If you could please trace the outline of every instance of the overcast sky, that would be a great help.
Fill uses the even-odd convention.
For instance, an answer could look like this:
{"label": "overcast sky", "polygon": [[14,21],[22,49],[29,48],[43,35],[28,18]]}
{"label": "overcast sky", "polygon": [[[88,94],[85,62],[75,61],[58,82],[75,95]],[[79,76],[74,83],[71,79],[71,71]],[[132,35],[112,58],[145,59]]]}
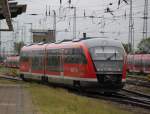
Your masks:
{"label": "overcast sky", "polygon": [[[120,40],[125,43],[128,41],[128,27],[129,15],[128,17],[129,11],[129,4],[122,2],[118,9],[118,0],[70,0],[72,1],[72,5],[77,7],[77,31],[76,33],[77,37],[82,37],[82,33],[85,32],[87,33],[87,36],[104,36],[106,37]],[[30,36],[29,30],[32,26],[24,23],[33,23],[33,29],[53,29],[53,10],[55,10],[57,15],[57,40],[62,39],[71,39],[73,36],[72,23],[73,25],[73,10],[72,10],[66,7],[69,7],[68,0],[62,0],[62,5],[60,5],[60,0],[16,0],[20,4],[27,4],[27,12],[13,19],[14,23],[15,33],[17,28],[19,29],[17,33],[17,41],[24,40],[25,42],[29,42]],[[134,19],[135,39],[135,44],[136,44],[142,39],[143,20],[141,17],[143,16],[144,4],[144,0],[133,0],[133,15]],[[9,33],[2,33],[2,40],[5,41],[11,40],[16,36],[11,32]],[[85,10],[85,15],[88,16],[101,17],[99,18],[88,18],[84,17],[84,12]],[[107,13],[106,12],[106,8],[109,7],[113,14]],[[50,16],[45,16],[46,10],[46,5],[47,7],[47,13],[49,13],[49,8],[50,10]],[[150,36],[150,26],[148,26],[148,36]],[[11,43],[7,47],[11,48],[12,44],[12,41]],[[148,21],[150,25],[150,18]],[[17,23],[19,23],[19,26],[17,26]],[[37,14],[35,15],[30,15],[32,14]],[[5,26],[4,23],[3,26]],[[109,4],[112,3],[111,5]],[[8,44],[4,45],[5,46]]]}

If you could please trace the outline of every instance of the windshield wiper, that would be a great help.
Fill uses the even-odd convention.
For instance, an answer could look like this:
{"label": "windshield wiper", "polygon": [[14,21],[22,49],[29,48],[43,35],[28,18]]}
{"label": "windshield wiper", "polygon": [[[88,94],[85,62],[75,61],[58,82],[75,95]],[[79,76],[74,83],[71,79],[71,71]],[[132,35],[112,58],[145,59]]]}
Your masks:
{"label": "windshield wiper", "polygon": [[116,52],[114,53],[105,60],[110,60],[111,58],[115,56],[116,59]]}

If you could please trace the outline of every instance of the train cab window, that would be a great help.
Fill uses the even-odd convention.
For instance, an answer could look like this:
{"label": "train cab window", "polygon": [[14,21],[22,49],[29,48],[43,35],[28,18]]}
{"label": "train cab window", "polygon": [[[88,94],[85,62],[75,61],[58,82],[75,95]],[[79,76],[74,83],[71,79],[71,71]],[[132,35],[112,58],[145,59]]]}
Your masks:
{"label": "train cab window", "polygon": [[116,47],[102,46],[96,46],[98,47],[94,47],[90,48],[90,52],[93,59],[94,60],[123,60],[123,50],[120,48]]}

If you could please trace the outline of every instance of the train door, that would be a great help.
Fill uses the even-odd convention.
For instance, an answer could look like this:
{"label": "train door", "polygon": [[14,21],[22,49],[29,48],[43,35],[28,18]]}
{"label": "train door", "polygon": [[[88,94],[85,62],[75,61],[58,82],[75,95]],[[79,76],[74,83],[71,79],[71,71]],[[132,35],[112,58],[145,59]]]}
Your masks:
{"label": "train door", "polygon": [[64,54],[63,53],[64,49],[61,49],[59,53],[60,53],[60,75],[63,79],[64,75],[64,55],[63,57]]}
{"label": "train door", "polygon": [[30,51],[28,56],[29,58],[29,62],[28,60],[29,64],[29,72],[31,75],[32,71],[31,73],[32,65],[32,58],[33,54],[32,56],[32,50],[31,53]]}
{"label": "train door", "polygon": [[65,49],[64,50],[64,56],[63,54],[64,58],[64,69],[63,67],[64,71],[64,74],[66,78],[73,78],[80,77],[79,67],[81,66],[79,66],[80,60],[80,55],[77,53],[79,53],[79,49],[77,48],[67,48]]}
{"label": "train door", "polygon": [[51,77],[56,78],[54,77],[60,78],[62,73],[61,60],[61,51],[58,49],[47,49],[47,54],[46,67],[45,74],[49,77]]}
{"label": "train door", "polygon": [[40,78],[44,76],[44,51],[42,50],[35,50],[33,51],[32,52],[32,59],[31,70],[32,74],[34,77],[34,78],[38,79],[42,79]]}

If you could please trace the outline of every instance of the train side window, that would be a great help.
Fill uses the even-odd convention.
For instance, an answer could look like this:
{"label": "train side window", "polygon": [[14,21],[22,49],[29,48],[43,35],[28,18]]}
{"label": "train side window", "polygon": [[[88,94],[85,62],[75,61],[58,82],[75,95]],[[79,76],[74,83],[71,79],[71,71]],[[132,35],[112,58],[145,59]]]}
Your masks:
{"label": "train side window", "polygon": [[144,61],[143,59],[143,65],[146,67],[150,67],[150,61],[145,59]]}
{"label": "train side window", "polygon": [[47,66],[49,68],[47,70],[51,71],[60,72],[61,68],[60,70],[60,50],[56,49],[50,49],[52,50],[48,50]]}
{"label": "train side window", "polygon": [[48,66],[60,66],[59,57],[60,56],[54,55],[50,55],[52,56],[48,56]]}
{"label": "train side window", "polygon": [[77,63],[82,64],[86,64],[87,63],[86,58],[84,54],[82,49],[80,48],[67,48],[69,49],[64,49],[64,62],[70,64],[76,64]]}
{"label": "train side window", "polygon": [[141,60],[135,59],[134,61],[134,65],[139,66],[141,66]]}
{"label": "train side window", "polygon": [[29,53],[27,52],[21,52],[20,56],[21,55],[20,61],[21,60],[23,62],[28,62],[29,60]]}
{"label": "train side window", "polygon": [[132,64],[133,63],[132,59],[134,58],[130,57],[128,59],[128,64]]}
{"label": "train side window", "polygon": [[67,63],[71,63],[72,59],[72,49],[68,48],[66,49],[64,49],[64,62]]}
{"label": "train side window", "polygon": [[43,64],[42,66],[43,62],[43,57],[44,53],[40,50],[36,51],[33,51],[32,54],[32,69],[35,70],[42,70],[43,68]]}

